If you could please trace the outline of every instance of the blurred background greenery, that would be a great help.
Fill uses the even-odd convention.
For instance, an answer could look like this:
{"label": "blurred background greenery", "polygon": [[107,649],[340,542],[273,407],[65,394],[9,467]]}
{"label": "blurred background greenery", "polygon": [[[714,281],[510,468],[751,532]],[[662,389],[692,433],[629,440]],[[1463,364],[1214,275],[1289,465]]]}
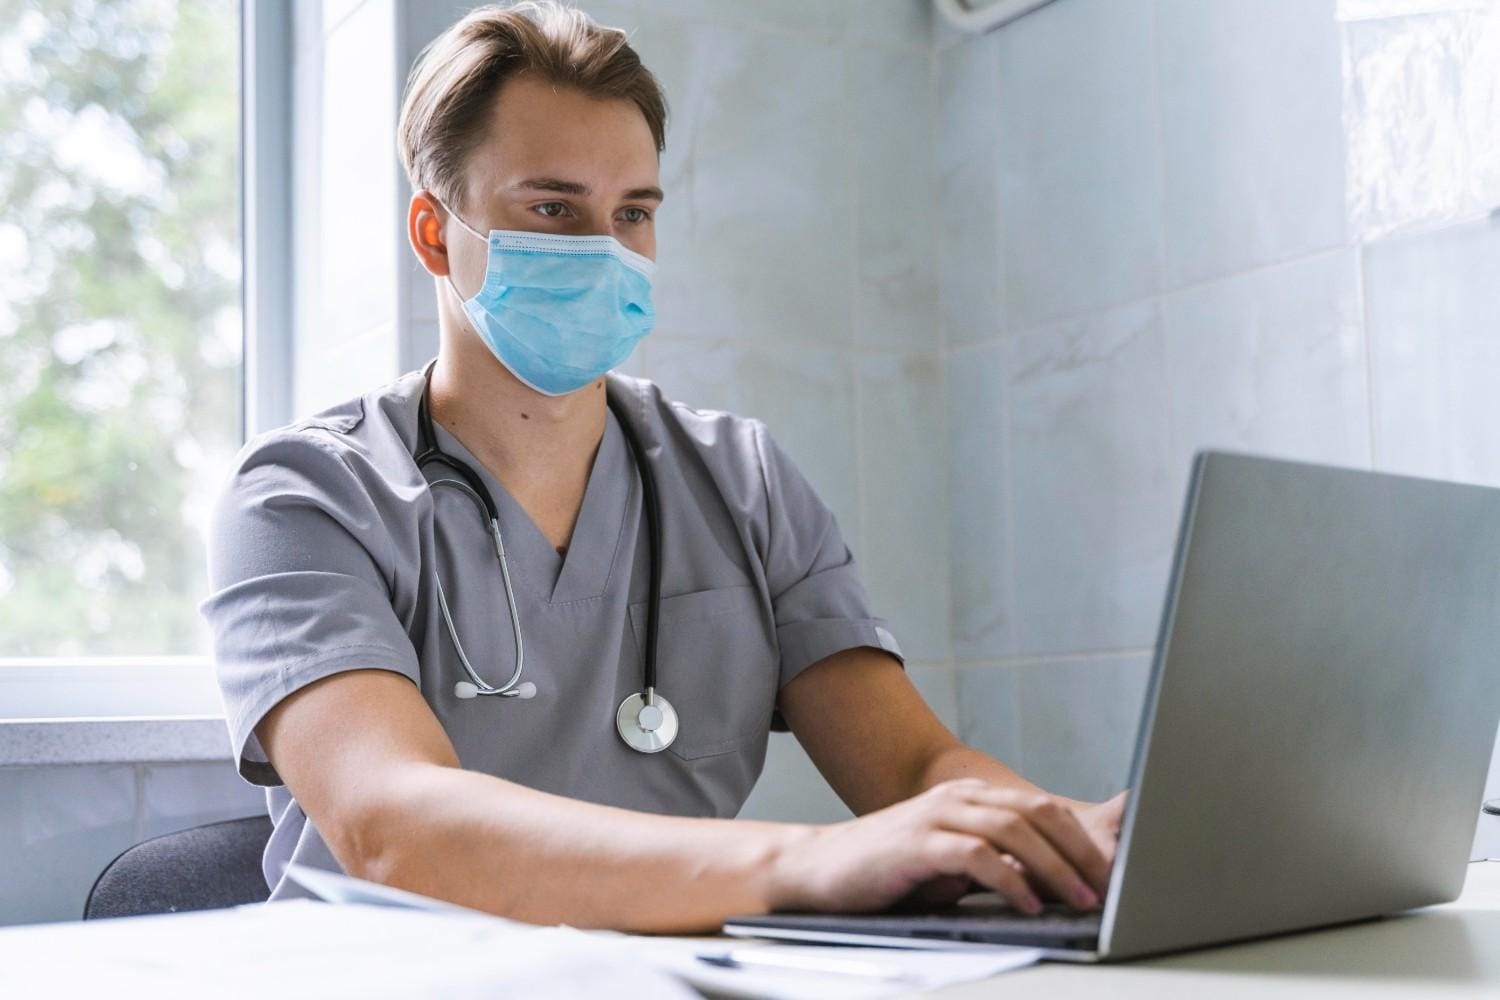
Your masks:
{"label": "blurred background greenery", "polygon": [[207,590],[202,525],[242,431],[239,193],[239,4],[231,0],[0,0],[0,657],[193,654],[209,648],[195,605]]}

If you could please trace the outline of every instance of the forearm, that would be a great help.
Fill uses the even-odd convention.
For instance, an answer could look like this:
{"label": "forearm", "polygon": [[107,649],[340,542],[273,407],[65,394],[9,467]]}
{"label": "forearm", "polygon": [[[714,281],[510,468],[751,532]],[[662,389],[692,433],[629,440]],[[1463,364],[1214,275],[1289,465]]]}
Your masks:
{"label": "forearm", "polygon": [[[961,743],[955,743],[932,756],[923,770],[918,792],[948,780],[963,778],[980,778],[1000,787],[1024,791],[1045,791],[1022,777],[1012,769],[994,757]],[[1060,796],[1054,796],[1075,809],[1085,808],[1093,804]]]}
{"label": "forearm", "polygon": [[715,931],[726,916],[769,911],[777,902],[776,863],[783,849],[806,835],[809,828],[778,824],[659,816],[581,802],[537,791],[481,773],[428,764],[414,764],[401,770],[372,814],[362,819],[360,845],[349,850],[363,877],[523,921],[649,932]]}

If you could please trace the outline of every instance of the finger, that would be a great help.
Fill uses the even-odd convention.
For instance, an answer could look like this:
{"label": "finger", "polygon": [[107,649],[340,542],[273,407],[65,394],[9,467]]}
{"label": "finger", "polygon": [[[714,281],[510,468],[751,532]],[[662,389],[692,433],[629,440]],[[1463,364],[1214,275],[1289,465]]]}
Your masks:
{"label": "finger", "polygon": [[1125,808],[1128,803],[1129,789],[1120,793],[1106,803],[1106,813],[1117,830],[1122,821]]}
{"label": "finger", "polygon": [[935,830],[928,834],[923,843],[923,860],[945,874],[966,876],[1002,896],[1018,909],[1030,914],[1041,913],[1042,903],[1031,890],[1022,874],[1006,862],[985,838],[947,830]]}
{"label": "finger", "polygon": [[970,793],[971,801],[1021,812],[1031,824],[1080,875],[1097,896],[1102,897],[1107,891],[1110,874],[1110,862],[1070,809],[1045,793],[1017,793],[1011,790],[991,787]]}
{"label": "finger", "polygon": [[1032,818],[1014,809],[973,803],[953,810],[942,819],[949,829],[983,837],[994,847],[1013,856],[1031,877],[1037,880],[1058,898],[1080,909],[1090,909],[1098,905],[1098,897],[1085,878],[1036,827]]}

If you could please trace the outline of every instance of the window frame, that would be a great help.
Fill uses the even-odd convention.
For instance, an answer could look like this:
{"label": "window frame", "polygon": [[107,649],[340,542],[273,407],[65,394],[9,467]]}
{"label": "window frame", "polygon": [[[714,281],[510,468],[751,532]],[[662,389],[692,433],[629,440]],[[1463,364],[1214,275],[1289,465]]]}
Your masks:
{"label": "window frame", "polygon": [[[240,0],[240,212],[242,247],[242,440],[289,421],[291,412],[293,322],[292,183],[293,4],[288,0]],[[13,727],[0,737],[0,765],[34,762],[36,739],[10,739],[19,733],[55,732],[57,724],[69,724],[69,736],[42,740],[51,762],[94,760],[102,750],[89,733],[118,744],[120,722],[150,723],[152,745],[167,759],[204,759],[204,719],[222,720],[222,704],[212,680],[210,656],[181,656],[0,658],[0,727]],[[161,711],[150,714],[112,709],[108,692],[123,685],[135,692],[160,692]],[[227,738],[222,745],[222,758],[229,759]],[[33,706],[22,716],[21,704]]]}

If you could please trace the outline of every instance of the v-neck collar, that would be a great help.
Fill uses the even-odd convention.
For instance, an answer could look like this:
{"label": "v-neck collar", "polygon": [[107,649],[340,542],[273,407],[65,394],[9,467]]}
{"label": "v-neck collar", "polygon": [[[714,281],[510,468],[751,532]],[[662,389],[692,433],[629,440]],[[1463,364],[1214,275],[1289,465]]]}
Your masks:
{"label": "v-neck collar", "polygon": [[433,420],[434,435],[441,450],[469,464],[492,494],[499,515],[501,529],[516,586],[542,594],[553,605],[598,598],[605,593],[621,546],[626,509],[638,504],[635,468],[614,413],[607,407],[605,427],[590,472],[566,556],[560,555],[519,502],[503,487],[495,476],[440,422]]}

